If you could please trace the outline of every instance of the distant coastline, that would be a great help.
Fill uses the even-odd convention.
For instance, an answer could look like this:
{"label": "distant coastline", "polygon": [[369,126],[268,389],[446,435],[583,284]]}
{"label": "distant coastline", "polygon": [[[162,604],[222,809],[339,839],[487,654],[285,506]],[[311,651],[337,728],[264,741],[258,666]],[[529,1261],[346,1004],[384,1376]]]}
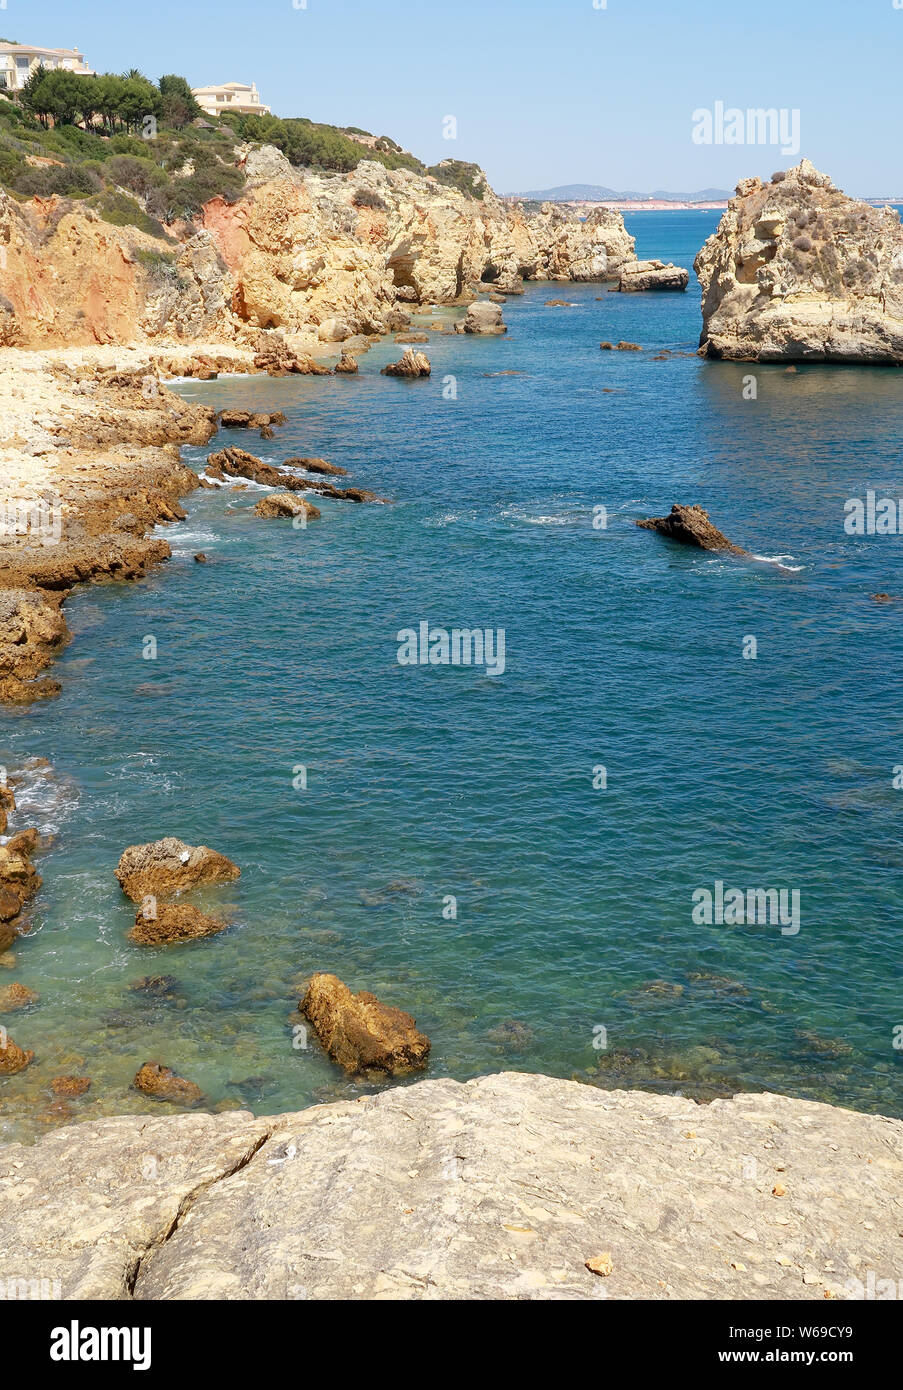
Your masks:
{"label": "distant coastline", "polygon": [[[502,201],[513,204],[523,204],[528,208],[534,204],[538,207],[542,202],[551,202],[580,214],[588,212],[595,208],[607,208],[622,212],[663,211],[723,211],[727,209],[730,194],[720,199],[674,199],[650,197],[646,198],[627,198],[614,196],[603,198],[564,198],[556,195],[558,190],[549,190],[548,195],[532,194],[509,194],[503,196]],[[877,208],[887,206],[900,207],[903,203],[903,194],[894,196],[862,198],[862,202]]]}

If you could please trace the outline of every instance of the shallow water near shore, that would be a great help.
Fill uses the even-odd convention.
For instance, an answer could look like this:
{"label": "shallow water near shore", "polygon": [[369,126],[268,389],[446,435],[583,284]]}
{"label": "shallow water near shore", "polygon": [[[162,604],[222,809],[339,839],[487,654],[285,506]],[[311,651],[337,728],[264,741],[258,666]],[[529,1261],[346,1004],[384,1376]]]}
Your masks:
{"label": "shallow water near shore", "polygon": [[[293,1047],[293,1012],[304,977],[322,969],[413,1013],[434,1044],[428,1075],[462,1078],[506,1067],[700,1095],[765,1088],[903,1116],[899,1023],[901,850],[894,766],[903,762],[900,679],[901,606],[873,602],[872,593],[903,594],[900,538],[844,534],[845,499],[901,492],[902,376],[882,369],[706,363],[698,358],[698,286],[682,296],[619,296],[597,285],[536,285],[506,303],[507,339],[430,336],[431,380],[409,383],[378,375],[403,350],[390,342],[361,357],[359,378],[246,378],[180,385],[183,396],[213,404],[287,412],[274,440],[234,430],[182,455],[200,471],[208,450],[233,442],[276,464],[293,455],[323,455],[392,504],[367,507],[315,498],[323,517],[303,530],[250,515],[259,488],[200,491],[185,500],[188,521],[165,529],[174,559],[139,584],[85,587],[66,604],[74,640],[55,668],[64,692],[50,704],[0,711],[0,755],[11,770],[37,754],[53,764],[22,787],[22,820],[55,832],[30,935],[0,975],[38,990],[38,1005],[2,1020],[37,1061],[0,1085],[0,1139],[28,1137],[66,1119],[155,1108],[128,1088],[141,1062],[157,1059],[200,1084],[211,1103],[276,1112],[369,1089],[345,1079],[316,1046]],[[233,926],[219,938],[156,952],[126,942],[133,915],[112,874],[123,847],[167,834],[220,849],[242,865],[242,879],[195,900],[228,913]],[[721,880],[728,887],[800,890],[800,931],[694,924],[692,892]],[[396,633],[419,625],[505,629],[505,669],[398,665]],[[698,500],[725,533],[761,560],[686,552],[633,523]],[[639,252],[688,265],[719,214],[628,214]],[[94,1081],[85,1099],[51,1108],[50,1078],[80,1069]],[[128,988],[149,974],[174,977],[156,997]],[[639,342],[645,352],[599,352],[600,340]],[[146,636],[157,639],[157,660],[143,660]],[[743,398],[747,376],[757,377],[758,399]],[[414,326],[456,318],[439,310]]]}

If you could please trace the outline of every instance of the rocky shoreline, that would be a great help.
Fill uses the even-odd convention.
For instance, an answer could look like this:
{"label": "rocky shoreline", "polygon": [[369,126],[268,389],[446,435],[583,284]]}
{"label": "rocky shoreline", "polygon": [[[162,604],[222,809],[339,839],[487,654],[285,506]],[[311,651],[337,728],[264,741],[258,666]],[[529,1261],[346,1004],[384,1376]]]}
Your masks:
{"label": "rocky shoreline", "polygon": [[454,1300],[731,1299],[845,1300],[863,1298],[870,1275],[896,1280],[903,1171],[903,1122],[770,1094],[744,1095],[707,1105],[635,1091],[607,1091],[539,1075],[504,1073],[471,1081],[427,1080],[371,1096],[276,1116],[184,1114],[170,1118],[118,1117],[56,1130],[33,1146],[0,1146],[0,1270],[22,1282],[21,1297],[110,1300]]}

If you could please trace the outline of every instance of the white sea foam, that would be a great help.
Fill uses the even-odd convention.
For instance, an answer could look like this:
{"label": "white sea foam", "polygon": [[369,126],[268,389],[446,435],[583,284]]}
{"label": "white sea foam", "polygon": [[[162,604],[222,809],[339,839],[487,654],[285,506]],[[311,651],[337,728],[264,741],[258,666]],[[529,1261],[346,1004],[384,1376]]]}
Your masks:
{"label": "white sea foam", "polygon": [[794,555],[782,555],[770,556],[758,554],[753,554],[752,558],[760,562],[773,564],[779,567],[794,573],[802,571],[805,567],[802,565],[791,565],[785,562],[795,559]]}

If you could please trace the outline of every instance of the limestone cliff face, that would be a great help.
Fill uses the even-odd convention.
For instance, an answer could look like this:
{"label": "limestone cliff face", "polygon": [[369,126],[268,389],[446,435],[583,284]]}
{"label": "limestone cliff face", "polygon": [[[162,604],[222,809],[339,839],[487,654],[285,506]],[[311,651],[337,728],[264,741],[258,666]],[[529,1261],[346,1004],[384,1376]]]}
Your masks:
{"label": "limestone cliff face", "polygon": [[694,264],[703,289],[702,349],[707,356],[745,360],[814,360],[903,364],[903,227],[896,212],[888,208],[878,210],[844,195],[806,159],[799,166],[765,184],[756,178],[741,182],[718,228],[699,253]]}
{"label": "limestone cliff face", "polygon": [[232,341],[269,327],[339,343],[351,335],[385,333],[407,325],[407,304],[468,304],[481,287],[517,293],[523,279],[582,280],[617,279],[623,267],[635,261],[633,242],[617,212],[596,210],[585,221],[548,203],[535,218],[498,199],[485,182],[479,199],[428,177],[366,161],[348,175],[315,174],[294,169],[276,149],[265,147],[242,150],[247,190],[234,205],[215,198],[186,238],[165,240],[103,222],[93,210],[56,198],[21,204],[0,193],[0,344],[31,346],[168,341]]}
{"label": "limestone cliff face", "polygon": [[215,199],[205,210],[204,222],[236,281],[235,310],[250,324],[300,333],[314,328],[326,341],[339,341],[353,334],[384,332],[403,325],[405,303],[446,304],[469,301],[480,286],[515,293],[524,278],[570,280],[617,278],[621,267],[634,259],[634,245],[619,214],[603,209],[582,222],[547,203],[538,217],[527,220],[521,209],[503,204],[487,186],[481,200],[405,170],[389,171],[376,162],[364,161],[350,175],[303,175],[271,148],[247,153],[248,195],[234,206]]}
{"label": "limestone cliff face", "polygon": [[230,305],[234,287],[210,237],[202,232],[183,243],[170,244],[130,227],[115,227],[101,220],[95,212],[59,198],[36,199],[22,206],[0,190],[0,345],[35,346],[75,346],[142,341],[160,334],[174,341],[234,333]]}

